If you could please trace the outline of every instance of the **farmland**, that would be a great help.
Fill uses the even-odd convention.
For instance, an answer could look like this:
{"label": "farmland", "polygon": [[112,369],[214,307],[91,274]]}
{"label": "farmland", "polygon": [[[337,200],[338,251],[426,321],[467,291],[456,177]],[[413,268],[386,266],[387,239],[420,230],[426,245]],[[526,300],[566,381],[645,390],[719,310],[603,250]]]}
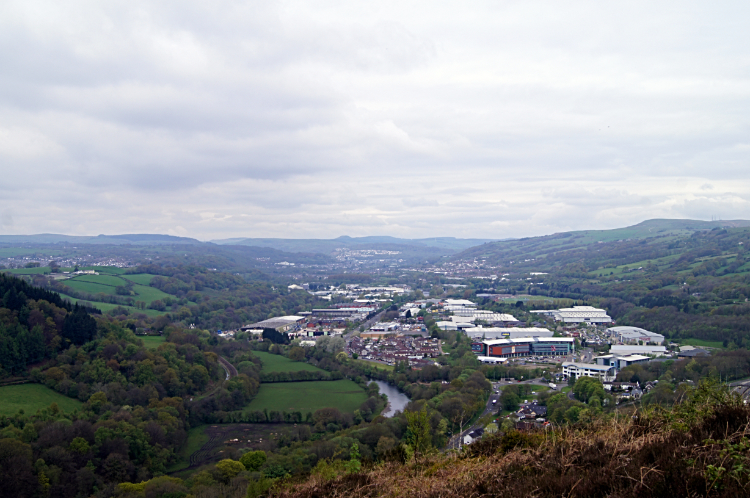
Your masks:
{"label": "farmland", "polygon": [[162,336],[141,336],[140,338],[142,339],[146,348],[151,349],[155,349],[166,341],[166,337]]}
{"label": "farmland", "polygon": [[61,297],[68,300],[72,303],[78,303],[80,300],[88,303],[95,308],[100,310],[105,313],[113,309],[121,307],[126,309],[133,313],[137,313],[144,314],[150,317],[154,317],[168,313],[165,311],[163,312],[158,310],[148,309],[141,310],[134,307],[109,303],[105,303],[74,298],[60,292]]}
{"label": "farmland", "polygon": [[149,285],[154,276],[150,274],[128,274],[124,276],[124,278],[136,284],[145,285]]}
{"label": "farmland", "polygon": [[307,363],[293,361],[286,357],[269,353],[257,351],[253,353],[262,361],[262,370],[264,373],[273,372],[286,372],[309,371],[324,371],[314,366]]}
{"label": "farmland", "polygon": [[202,425],[189,430],[187,443],[180,453],[178,462],[169,469],[173,473],[188,468],[195,468],[228,457],[223,454],[230,448],[242,451],[255,450],[271,451],[275,446],[275,441],[282,434],[296,431],[297,429],[288,424],[219,424],[215,425]]}
{"label": "farmland", "polygon": [[47,408],[50,404],[55,403],[66,412],[71,412],[81,407],[82,403],[75,399],[69,398],[59,393],[40,384],[23,384],[0,387],[0,415],[10,416],[15,414],[22,408],[26,414],[32,414],[41,409]]}
{"label": "farmland", "polygon": [[334,407],[343,412],[352,412],[367,400],[367,395],[357,384],[350,380],[337,380],[335,381],[315,381],[262,384],[258,394],[245,408],[245,412],[266,410],[271,411],[299,411],[303,413],[312,412],[322,408]]}

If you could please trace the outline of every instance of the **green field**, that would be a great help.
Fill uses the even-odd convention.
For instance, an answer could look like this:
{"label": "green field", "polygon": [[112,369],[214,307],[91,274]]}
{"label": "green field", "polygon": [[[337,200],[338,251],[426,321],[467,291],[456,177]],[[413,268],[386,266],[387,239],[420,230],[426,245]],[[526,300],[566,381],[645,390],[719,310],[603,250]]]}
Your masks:
{"label": "green field", "polygon": [[394,366],[381,363],[374,361],[372,361],[357,359],[356,360],[352,359],[351,362],[353,363],[357,363],[368,366],[384,370],[392,371],[394,368]]}
{"label": "green field", "polygon": [[115,286],[104,285],[87,281],[81,281],[77,279],[68,279],[63,282],[64,285],[77,291],[92,294],[96,294],[101,293],[109,295],[113,295],[116,293]]}
{"label": "green field", "polygon": [[155,300],[163,300],[166,298],[170,298],[175,299],[175,297],[160,290],[155,288],[142,285],[134,285],[133,289],[136,294],[134,297],[134,299],[146,302],[148,304]]}
{"label": "green field", "polygon": [[147,274],[126,274],[128,275],[123,275],[123,279],[124,278],[136,284],[144,285],[148,286],[155,275]]}
{"label": "green field", "polygon": [[[102,312],[106,312],[118,307],[124,308],[128,310],[132,313],[139,313],[144,314],[150,317],[156,317],[168,313],[150,309],[141,310],[131,306],[120,305],[109,303],[105,303],[93,301],[88,301],[94,307],[101,310]],[[87,301],[87,300],[78,299],[61,293],[59,295],[75,304],[81,301]]]}
{"label": "green field", "polygon": [[189,428],[187,435],[187,441],[185,445],[177,455],[177,461],[172,464],[167,470],[170,472],[175,472],[180,470],[189,466],[189,459],[191,455],[199,450],[209,441],[210,436],[204,432],[208,425],[201,425],[190,429]]}
{"label": "green field", "polygon": [[143,341],[146,348],[151,349],[155,349],[166,341],[166,337],[162,336],[139,336]]}
{"label": "green field", "polygon": [[367,395],[357,384],[350,380],[329,381],[289,382],[262,384],[258,394],[243,411],[247,412],[256,410],[281,411],[299,411],[303,413],[314,412],[319,409],[333,406],[343,412],[352,412],[367,400]]}
{"label": "green field", "polygon": [[273,372],[285,372],[308,371],[323,371],[323,370],[307,363],[293,361],[286,357],[265,352],[253,351],[253,354],[257,356],[262,362],[262,370],[264,373]]}
{"label": "green field", "polygon": [[110,275],[83,275],[75,277],[66,282],[88,282],[105,285],[116,287],[117,286],[124,286],[128,283],[126,281],[116,276]]}
{"label": "green field", "polygon": [[723,343],[720,341],[710,341],[698,339],[690,338],[688,339],[680,339],[679,342],[682,345],[688,345],[698,347],[708,347],[712,348],[723,349]]}
{"label": "green field", "polygon": [[46,274],[50,272],[50,267],[38,267],[36,268],[22,268],[12,269],[0,270],[5,272],[17,275],[35,275]]}
{"label": "green field", "polygon": [[46,408],[53,403],[57,403],[60,408],[69,413],[81,407],[82,403],[75,399],[69,398],[41,384],[23,384],[0,387],[0,415],[10,416],[15,414],[22,408],[26,414],[34,414],[38,410]]}

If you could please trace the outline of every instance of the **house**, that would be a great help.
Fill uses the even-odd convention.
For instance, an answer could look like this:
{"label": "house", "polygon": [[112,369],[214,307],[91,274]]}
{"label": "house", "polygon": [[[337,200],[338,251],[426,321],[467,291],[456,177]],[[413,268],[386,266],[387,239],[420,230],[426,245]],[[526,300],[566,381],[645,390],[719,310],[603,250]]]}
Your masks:
{"label": "house", "polygon": [[483,428],[479,428],[470,432],[463,437],[463,444],[470,444],[474,441],[480,438],[481,438],[484,433],[484,429]]}
{"label": "house", "polygon": [[516,412],[520,419],[532,420],[535,421],[540,418],[545,418],[547,415],[547,406],[539,405],[535,400],[534,402],[522,405],[520,409]]}

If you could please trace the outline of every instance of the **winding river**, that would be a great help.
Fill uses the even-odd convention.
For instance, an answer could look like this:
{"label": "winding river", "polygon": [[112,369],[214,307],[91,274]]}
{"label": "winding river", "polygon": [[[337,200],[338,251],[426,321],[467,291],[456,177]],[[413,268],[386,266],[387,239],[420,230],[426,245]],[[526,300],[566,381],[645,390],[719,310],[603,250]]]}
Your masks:
{"label": "winding river", "polygon": [[383,416],[389,418],[394,416],[397,411],[402,411],[410,401],[408,397],[400,391],[394,386],[386,382],[378,380],[371,380],[371,382],[375,382],[378,386],[381,394],[385,394],[388,398],[388,404],[385,410],[380,414]]}

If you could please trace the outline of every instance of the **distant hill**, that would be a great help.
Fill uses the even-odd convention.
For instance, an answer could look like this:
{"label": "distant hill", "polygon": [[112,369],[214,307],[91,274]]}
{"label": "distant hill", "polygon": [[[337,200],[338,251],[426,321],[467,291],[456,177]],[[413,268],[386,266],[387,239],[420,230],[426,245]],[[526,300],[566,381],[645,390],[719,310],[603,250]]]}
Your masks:
{"label": "distant hill", "polygon": [[35,235],[0,235],[0,243],[13,244],[49,244],[64,243],[89,244],[108,244],[112,245],[127,244],[155,245],[168,244],[203,244],[199,240],[191,238],[157,234],[133,234],[111,235],[85,236],[75,236],[59,234],[37,234]]}
{"label": "distant hill", "polygon": [[632,226],[609,230],[591,230],[564,232],[545,236],[491,242],[466,249],[451,256],[451,260],[473,259],[484,260],[493,264],[507,264],[510,260],[517,264],[533,259],[538,261],[531,266],[539,266],[539,259],[549,259],[553,254],[559,262],[561,254],[574,253],[598,244],[649,239],[662,242],[687,237],[697,232],[711,230],[715,228],[741,228],[750,227],[750,220],[710,221],[679,219],[653,219]]}
{"label": "distant hill", "polygon": [[325,254],[330,254],[339,249],[344,248],[354,250],[378,249],[387,250],[397,250],[407,248],[429,248],[436,249],[441,253],[452,253],[492,241],[494,239],[464,239],[452,237],[441,237],[418,239],[408,239],[386,236],[378,236],[356,237],[342,236],[334,239],[295,239],[273,238],[255,238],[214,240],[210,242],[222,245],[242,245],[273,248],[279,250],[291,252],[309,252]]}

